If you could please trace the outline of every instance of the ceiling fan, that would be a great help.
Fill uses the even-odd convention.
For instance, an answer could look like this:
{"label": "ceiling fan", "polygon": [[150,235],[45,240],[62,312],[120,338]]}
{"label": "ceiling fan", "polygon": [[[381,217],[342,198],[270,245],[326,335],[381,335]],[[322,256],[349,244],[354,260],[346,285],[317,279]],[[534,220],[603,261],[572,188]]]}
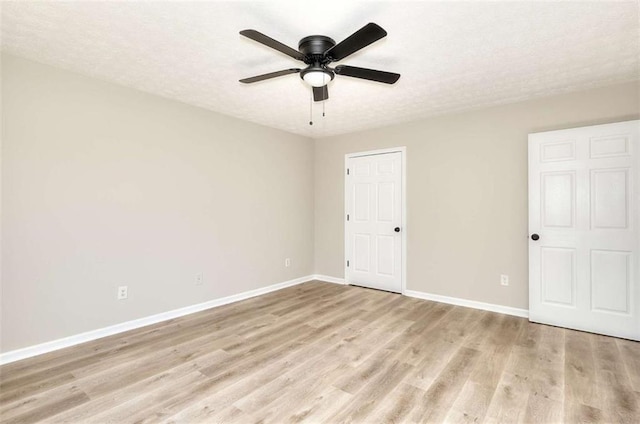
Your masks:
{"label": "ceiling fan", "polygon": [[400,74],[364,68],[343,65],[339,65],[334,68],[327,66],[332,62],[339,61],[382,38],[388,33],[376,23],[369,23],[338,44],[329,37],[321,35],[312,35],[301,39],[296,50],[255,30],[251,29],[240,31],[240,34],[246,37],[279,51],[308,65],[305,69],[297,68],[292,68],[243,79],[239,82],[246,83],[252,83],[299,72],[301,78],[312,87],[314,102],[322,101],[329,98],[327,84],[334,79],[336,74],[390,84],[394,83],[400,78]]}

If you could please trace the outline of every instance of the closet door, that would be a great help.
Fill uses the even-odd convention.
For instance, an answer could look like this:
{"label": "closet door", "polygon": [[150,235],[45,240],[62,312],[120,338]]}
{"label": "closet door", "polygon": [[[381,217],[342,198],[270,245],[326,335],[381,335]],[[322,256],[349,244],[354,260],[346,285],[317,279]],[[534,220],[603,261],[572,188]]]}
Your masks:
{"label": "closet door", "polygon": [[640,340],[640,272],[638,255],[640,251],[640,222],[639,136],[640,120],[533,134],[529,135],[529,259],[530,317],[531,321],[626,338]]}
{"label": "closet door", "polygon": [[348,157],[345,190],[346,218],[345,232],[346,262],[346,281],[352,284],[401,293],[402,289],[402,162],[402,152],[388,153]]}

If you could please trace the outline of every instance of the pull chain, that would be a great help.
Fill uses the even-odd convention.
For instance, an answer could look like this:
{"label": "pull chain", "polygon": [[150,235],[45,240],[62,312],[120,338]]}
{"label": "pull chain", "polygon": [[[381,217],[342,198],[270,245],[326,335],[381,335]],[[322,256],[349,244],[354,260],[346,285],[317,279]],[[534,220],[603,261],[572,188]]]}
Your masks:
{"label": "pull chain", "polygon": [[313,97],[313,91],[311,88],[310,95],[310,118],[309,125],[313,125],[312,117],[312,113]]}
{"label": "pull chain", "polygon": [[[325,73],[324,72],[323,77],[324,87],[326,91],[327,89],[327,74]],[[322,116],[325,117],[325,106],[326,100],[325,98],[322,102]]]}

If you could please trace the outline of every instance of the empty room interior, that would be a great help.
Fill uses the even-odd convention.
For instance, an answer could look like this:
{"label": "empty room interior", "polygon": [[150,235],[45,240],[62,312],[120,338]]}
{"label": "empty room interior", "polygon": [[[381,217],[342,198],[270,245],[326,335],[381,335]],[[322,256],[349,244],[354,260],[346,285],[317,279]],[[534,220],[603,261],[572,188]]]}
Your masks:
{"label": "empty room interior", "polygon": [[472,1],[326,1],[322,2],[10,1],[1,2],[1,158],[0,423],[640,423],[640,3],[636,1]]}

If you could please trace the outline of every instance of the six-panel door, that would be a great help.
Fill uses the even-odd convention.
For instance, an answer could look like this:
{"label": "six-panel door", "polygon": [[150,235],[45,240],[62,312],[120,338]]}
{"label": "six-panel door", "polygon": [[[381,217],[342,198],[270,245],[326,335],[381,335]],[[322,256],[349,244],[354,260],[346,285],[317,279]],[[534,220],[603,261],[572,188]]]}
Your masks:
{"label": "six-panel door", "polygon": [[395,292],[401,292],[402,244],[402,212],[401,208],[402,192],[402,154],[398,152],[348,158],[347,162],[348,174],[346,178],[346,211],[347,217],[345,236],[346,259],[349,263],[346,269],[346,279],[348,283]]}
{"label": "six-panel door", "polygon": [[[529,184],[530,320],[555,325],[638,340],[640,336],[640,271],[638,257],[640,250],[639,165],[640,157],[638,153],[640,120],[533,134],[529,135]],[[533,240],[532,234],[539,234],[539,240]]]}

